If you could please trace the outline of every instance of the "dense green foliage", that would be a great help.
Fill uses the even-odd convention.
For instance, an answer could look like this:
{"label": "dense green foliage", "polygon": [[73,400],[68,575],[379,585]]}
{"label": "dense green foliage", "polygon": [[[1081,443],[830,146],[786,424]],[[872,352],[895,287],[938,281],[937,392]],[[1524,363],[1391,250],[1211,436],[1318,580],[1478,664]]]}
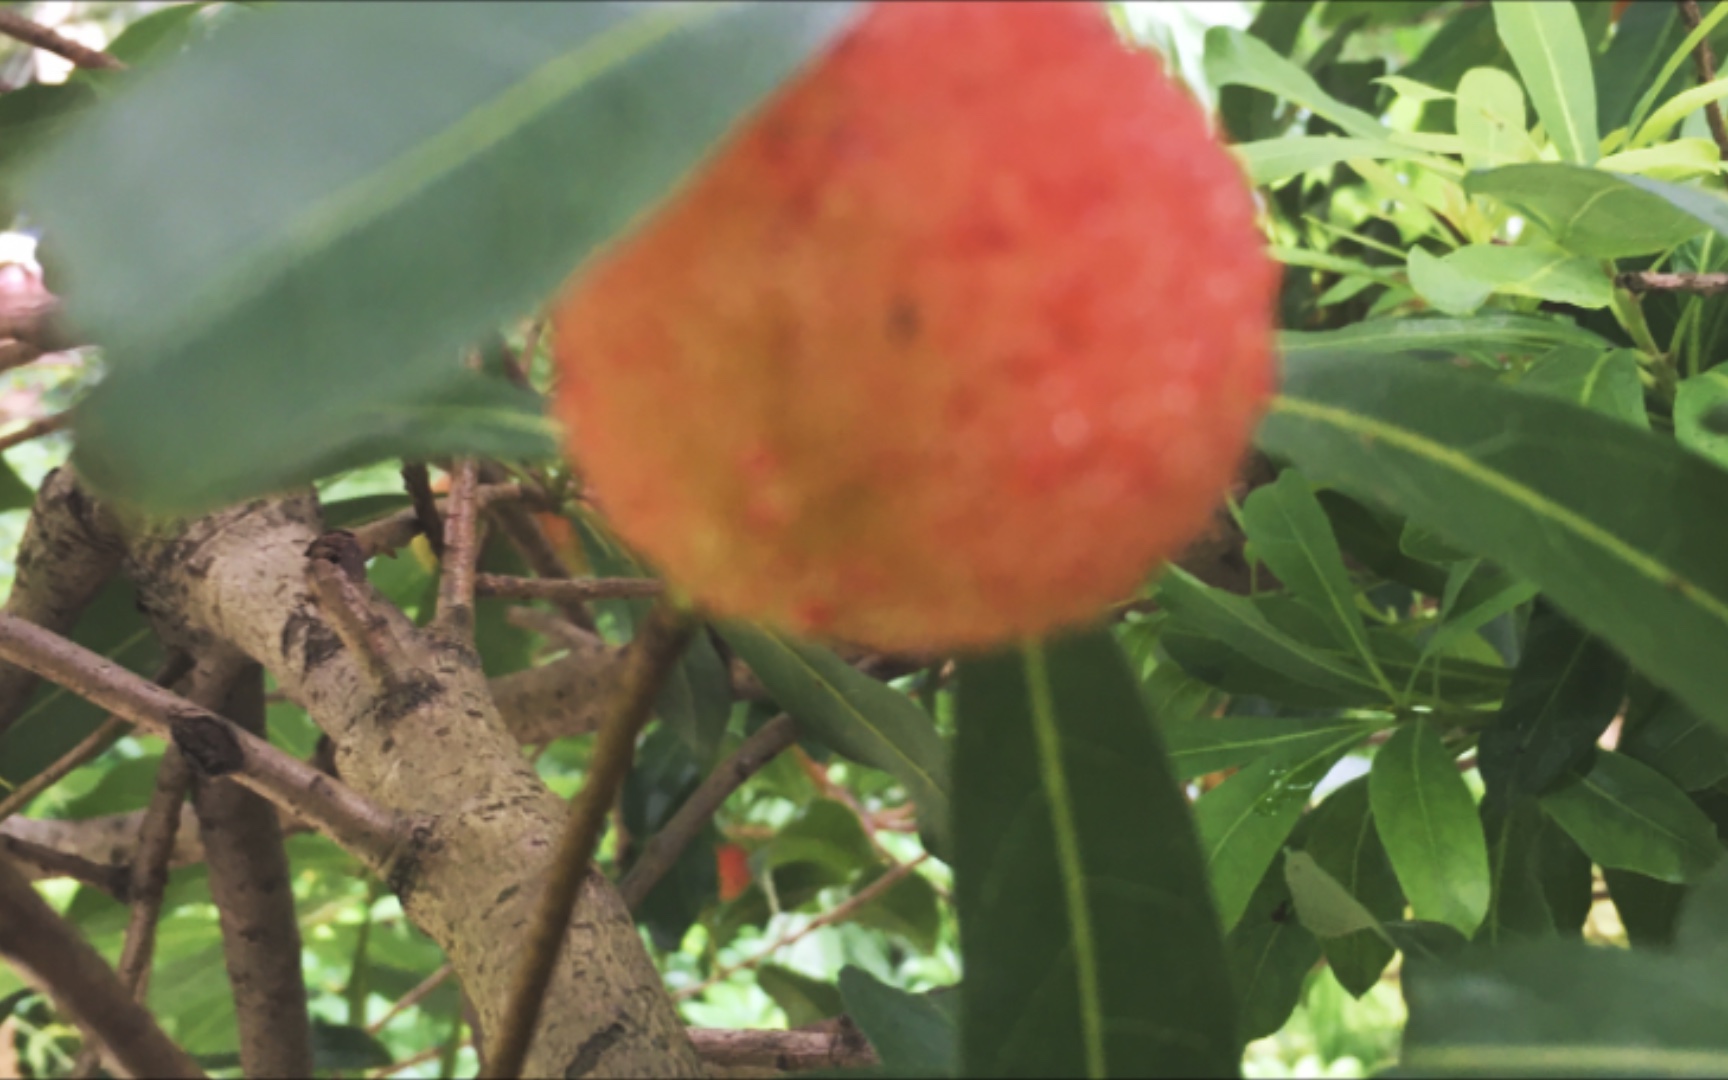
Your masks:
{"label": "dense green foliage", "polygon": [[[1728,4],[1707,5],[1692,35],[1674,3],[1285,0],[1254,5],[1249,25],[1174,34],[1182,20],[1117,12],[1207,97],[1262,199],[1269,246],[1282,265],[1283,385],[1256,440],[1270,478],[1230,502],[1243,590],[1163,567],[1107,626],[1021,650],[875,677],[820,645],[733,623],[700,635],[661,695],[601,862],[618,875],[719,761],[783,709],[801,740],[744,783],[637,910],[644,940],[693,1027],[801,1026],[847,1012],[893,1075],[1135,1075],[1405,1068],[1420,1074],[1728,1073],[1722,952],[1728,945],[1728,367],[1728,293],[1696,278],[1728,271],[1728,190],[1705,110],[1728,95],[1728,77],[1698,85],[1695,46],[1728,57]],[[0,477],[0,540],[14,547],[37,480],[67,453],[100,492],[154,512],[183,513],[316,481],[333,528],[407,506],[396,461],[486,454],[563,497],[573,567],[601,578],[645,573],[577,498],[541,407],[552,372],[543,347],[522,358],[529,386],[512,384],[497,361],[524,352],[536,307],[568,270],[642,211],[840,23],[841,6],[186,5],[146,13],[91,5],[130,67],[0,93],[0,202],[40,236],[47,283],[101,348],[80,364],[6,374],[16,392],[84,402],[70,437],[13,450]],[[473,1070],[459,994],[451,984],[394,1010],[444,959],[388,891],[331,841],[308,833],[289,841],[321,1066],[350,1075],[422,1055],[418,1076]],[[204,869],[174,872],[148,1002],[165,1029],[211,1069],[233,1069],[237,1036]],[[137,809],[149,797],[162,745],[130,736],[34,801],[29,817],[78,820]],[[96,727],[102,711],[50,686],[0,739],[0,784],[25,783]],[[8,1027],[28,1075],[68,1075],[80,1038],[16,973],[0,968]],[[125,584],[114,584],[85,613],[74,640],[146,675],[162,657]],[[478,647],[490,676],[543,664],[563,647],[489,599],[479,604]],[[60,880],[43,891],[108,958],[119,953],[126,911],[97,890]],[[412,617],[429,613],[438,567],[422,544],[369,566],[372,583]],[[582,784],[590,739],[548,743],[536,767],[561,796]],[[279,747],[310,757],[319,733],[301,708],[275,701],[268,728]],[[628,641],[645,602],[594,605],[608,640]],[[750,879],[722,900],[718,850],[744,854]],[[497,537],[481,570],[524,575],[523,559]],[[738,700],[726,664],[747,664],[764,693]]]}

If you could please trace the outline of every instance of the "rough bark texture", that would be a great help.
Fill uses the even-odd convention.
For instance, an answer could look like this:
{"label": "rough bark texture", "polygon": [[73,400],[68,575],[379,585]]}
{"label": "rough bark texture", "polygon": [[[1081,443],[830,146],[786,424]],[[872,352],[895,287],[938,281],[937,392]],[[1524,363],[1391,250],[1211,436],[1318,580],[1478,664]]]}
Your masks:
{"label": "rough bark texture", "polygon": [[[275,808],[261,796],[230,780],[193,776],[192,796],[209,864],[211,896],[218,909],[224,942],[224,959],[235,1001],[243,1074],[248,1077],[310,1077],[313,1070],[311,1034],[301,956],[302,946],[283,835]],[[189,697],[257,734],[264,733],[263,675],[260,666],[235,656],[210,659],[194,673]]]}
{"label": "rough bark texture", "polygon": [[[231,643],[271,671],[279,685],[336,743],[341,778],[366,797],[419,821],[416,852],[401,861],[390,882],[410,918],[444,948],[486,1026],[494,1024],[517,960],[516,951],[564,810],[523,757],[498,712],[473,650],[422,631],[365,586],[367,626],[389,647],[395,678],[381,684],[334,630],[307,585],[308,549],[321,533],[317,507],[310,495],[255,502],[202,519],[133,536],[130,566],[154,620],[182,641]],[[697,1076],[703,1070],[618,895],[599,875],[590,872],[527,1068],[529,1075]]]}
{"label": "rough bark texture", "polygon": [[[15,560],[16,576],[4,612],[60,634],[68,632],[118,567],[122,551],[112,518],[80,490],[73,470],[59,469],[49,475],[40,488]],[[0,732],[4,732],[16,719],[37,685],[38,677],[10,664],[0,662]]]}

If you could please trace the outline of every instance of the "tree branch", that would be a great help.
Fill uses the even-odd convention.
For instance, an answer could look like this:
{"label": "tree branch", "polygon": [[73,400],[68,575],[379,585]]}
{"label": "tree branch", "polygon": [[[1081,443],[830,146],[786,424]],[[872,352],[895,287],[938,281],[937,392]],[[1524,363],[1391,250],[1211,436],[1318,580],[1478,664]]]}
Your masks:
{"label": "tree branch", "polygon": [[[0,823],[29,804],[34,798],[82,765],[94,759],[118,741],[132,725],[121,718],[111,716],[60,758],[21,784],[0,801]],[[158,686],[170,687],[191,670],[192,661],[186,653],[173,649],[154,679]]]}
{"label": "tree branch", "polygon": [[790,946],[820,928],[847,920],[863,907],[885,893],[928,857],[927,852],[907,862],[893,865],[876,879],[853,895],[794,931],[784,934],[756,954],[740,962],[722,967],[702,983],[678,991],[674,996],[680,1001],[699,996],[739,971],[753,969],[783,948]]}
{"label": "tree branch", "polygon": [[[1704,105],[1707,122],[1722,159],[1728,162],[1728,129],[1718,102],[1712,99]],[[1695,48],[1693,55],[1700,85],[1708,84],[1716,78],[1715,59],[1707,36],[1700,38]],[[1696,0],[1678,0],[1679,14],[1689,33],[1696,30],[1701,23],[1702,15]]]}
{"label": "tree branch", "polygon": [[[410,507],[353,529],[352,534],[366,558],[394,551],[407,545],[421,530],[421,520],[414,508]],[[483,511],[499,501],[525,499],[529,495],[519,482],[480,485],[475,494],[476,507]],[[449,514],[448,499],[439,501],[437,508],[443,514]]]}
{"label": "tree branch", "polygon": [[444,524],[438,508],[436,497],[431,488],[429,473],[425,464],[421,462],[404,463],[401,471],[405,487],[410,497],[421,535],[425,536],[435,556],[442,560],[444,547]]}
{"label": "tree branch", "polygon": [[195,1062],[163,1033],[147,1010],[135,1002],[97,952],[49,907],[7,859],[0,857],[0,952],[48,992],[62,1011],[74,1020],[92,1041],[102,1044],[119,1072],[128,1076],[200,1078],[204,1075]]}
{"label": "tree branch", "polygon": [[387,874],[403,843],[402,823],[335,780],[220,717],[149,682],[78,645],[10,615],[0,614],[0,658],[47,678],[147,730],[173,741],[203,777],[229,776],[298,815],[366,862],[376,872]]}
{"label": "tree branch", "polygon": [[433,626],[441,632],[465,644],[473,644],[475,576],[480,553],[479,528],[479,511],[476,495],[478,484],[478,467],[473,457],[457,461],[452,477],[445,519],[445,550],[441,558],[437,602]]}
{"label": "tree branch", "polygon": [[[39,489],[15,559],[16,575],[3,613],[57,634],[69,632],[118,567],[123,549],[112,517],[80,491],[74,471],[63,467],[48,475]],[[9,729],[32,696],[37,684],[37,675],[22,667],[0,662],[0,735]]]}
{"label": "tree branch", "polygon": [[797,741],[797,724],[784,712],[765,723],[745,740],[733,754],[712,771],[663,826],[649,840],[619,886],[620,894],[629,908],[635,909],[676,862],[688,845],[701,831],[724,802],[753,774]]}
{"label": "tree branch", "polygon": [[808,1028],[788,1030],[751,1030],[691,1029],[689,1034],[698,1051],[710,1065],[723,1070],[759,1069],[786,1072],[861,1068],[880,1064],[867,1039],[849,1018],[840,1017]]}
{"label": "tree branch", "polygon": [[592,578],[570,579],[525,578],[491,574],[479,574],[475,583],[478,595],[516,599],[544,599],[556,602],[579,603],[594,600],[650,598],[664,594],[663,582],[652,579],[620,578]]}
{"label": "tree branch", "polygon": [[11,10],[0,9],[0,33],[39,49],[61,56],[80,68],[103,70],[125,70],[127,66],[107,53],[87,47],[37,23],[31,21]]}
{"label": "tree branch", "polygon": [[130,912],[118,969],[119,980],[136,1001],[144,1003],[154,951],[155,934],[190,781],[190,772],[181,753],[171,745],[167,747],[159,764],[155,787],[140,824],[130,872]]}
{"label": "tree branch", "polygon": [[1715,295],[1728,291],[1728,273],[1716,272],[1672,272],[1636,271],[1619,274],[1615,280],[1616,284],[1632,292],[1664,291],[1687,292],[1705,295]]}
{"label": "tree branch", "polygon": [[95,888],[123,902],[127,894],[127,877],[122,868],[102,864],[51,847],[8,835],[0,835],[0,850],[18,862],[34,868],[45,877],[66,877]]}
{"label": "tree branch", "polygon": [[[192,795],[208,862],[211,897],[220,917],[225,965],[236,1005],[242,1072],[249,1077],[300,1077],[313,1075],[311,1032],[301,957],[302,946],[283,835],[273,805],[228,779],[193,776]],[[238,656],[207,658],[193,674],[188,697],[198,705],[220,709],[253,736],[264,731],[263,671],[258,665]]]}
{"label": "tree branch", "polygon": [[583,882],[593,870],[591,864],[607,817],[631,765],[637,739],[668,671],[677,662],[695,628],[691,618],[664,600],[655,607],[630,646],[611,714],[599,731],[583,787],[574,800],[529,933],[523,944],[523,957],[500,1025],[486,1054],[486,1076],[508,1080],[519,1075],[538,1022],[540,1009]]}

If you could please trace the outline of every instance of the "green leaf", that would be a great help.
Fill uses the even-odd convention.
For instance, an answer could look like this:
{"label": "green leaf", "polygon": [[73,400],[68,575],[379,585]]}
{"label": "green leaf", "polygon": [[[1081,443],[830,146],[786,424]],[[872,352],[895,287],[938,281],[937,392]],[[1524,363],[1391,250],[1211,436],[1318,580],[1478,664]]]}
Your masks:
{"label": "green leaf", "polygon": [[1389,131],[1370,115],[1336,100],[1322,89],[1312,76],[1254,36],[1227,26],[1212,26],[1205,35],[1204,65],[1207,82],[1214,87],[1237,85],[1254,87],[1296,104],[1329,121],[1357,139],[1384,140]]}
{"label": "green leaf", "polygon": [[1435,727],[1420,720],[1399,728],[1374,756],[1368,788],[1376,829],[1416,918],[1449,924],[1467,935],[1475,931],[1486,915],[1491,889],[1485,839],[1472,796],[1457,768],[1454,754],[1445,748]]}
{"label": "green leaf", "polygon": [[312,1022],[312,1047],[315,1066],[319,1070],[342,1071],[358,1071],[391,1064],[394,1058],[389,1049],[361,1027],[346,1025],[336,1025],[314,1018]]}
{"label": "green leaf", "polygon": [[1458,134],[1465,147],[1463,157],[1466,168],[1532,159],[1537,154],[1526,128],[1526,104],[1523,91],[1516,79],[1506,72],[1494,67],[1479,67],[1468,70],[1458,84],[1455,121]]}
{"label": "green leaf", "polygon": [[19,478],[9,463],[0,456],[0,512],[31,508],[35,499],[35,492]]}
{"label": "green leaf", "polygon": [[1495,198],[1537,223],[1560,248],[1597,258],[1614,258],[1659,252],[1700,234],[1707,225],[1696,214],[1647,186],[1655,181],[1562,163],[1527,163],[1471,173],[1464,179],[1465,191],[1473,196]]}
{"label": "green leaf", "polygon": [[732,686],[728,672],[707,633],[699,632],[692,640],[661,686],[654,712],[685,741],[699,761],[710,764],[714,761],[731,716]]}
{"label": "green leaf", "polygon": [[792,639],[771,629],[734,622],[715,623],[715,629],[753,671],[779,704],[827,746],[858,762],[888,772],[902,782],[917,808],[921,824],[938,855],[948,843],[949,800],[948,753],[929,715],[905,695],[858,671],[824,648]]}
{"label": "green leaf", "polygon": [[1287,364],[1301,363],[1319,355],[1362,354],[1380,355],[1416,352],[1460,353],[1475,352],[1540,351],[1558,344],[1573,343],[1607,349],[1612,345],[1597,335],[1565,321],[1528,315],[1494,313],[1464,318],[1408,318],[1369,320],[1330,331],[1282,331],[1278,339]]}
{"label": "green leaf", "polygon": [[1579,346],[1561,346],[1535,359],[1517,384],[1520,388],[1559,397],[1626,421],[1644,430],[1650,429],[1639,373],[1638,353],[1628,349],[1594,350]]}
{"label": "green leaf", "polygon": [[1541,872],[1541,834],[1546,822],[1535,799],[1523,796],[1503,805],[1484,800],[1480,808],[1483,830],[1487,838],[1490,868],[1491,894],[1487,915],[1474,940],[1497,946],[1517,938],[1553,937],[1556,932],[1554,918],[1545,894]]}
{"label": "green leaf", "polygon": [[1638,872],[1658,880],[1679,883],[1695,880],[1719,862],[1723,850],[1711,821],[1676,785],[1648,766],[1617,752],[1598,751],[1589,771],[1541,798],[1543,810],[1601,867]]}
{"label": "green leaf", "polygon": [[[852,920],[858,924],[887,932],[904,939],[917,952],[929,954],[937,948],[942,919],[940,898],[928,880],[916,872],[909,872],[899,881],[855,912]],[[854,894],[867,888],[888,869],[884,866],[878,866],[857,879],[854,885]]]}
{"label": "green leaf", "polygon": [[1201,796],[1194,804],[1194,816],[1221,922],[1227,929],[1237,925],[1256,887],[1299,820],[1315,786],[1361,736],[1352,732],[1327,744],[1262,757]]}
{"label": "green leaf", "polygon": [[1495,0],[1493,8],[1498,35],[1514,62],[1544,128],[1564,159],[1589,166],[1598,158],[1600,140],[1596,127],[1597,107],[1590,49],[1572,3],[1540,3],[1529,0]]}
{"label": "green leaf", "polygon": [[1599,261],[1550,247],[1531,245],[1470,244],[1457,249],[1440,260],[1446,270],[1462,281],[1473,282],[1498,294],[1530,297],[1587,308],[1606,308],[1612,301],[1612,282]]}
{"label": "green leaf", "polygon": [[[34,776],[62,756],[105,721],[107,712],[59,685],[44,681],[38,685],[28,704],[0,738],[0,781],[8,790]],[[135,673],[148,677],[161,662],[162,649],[138,606],[135,591],[129,582],[116,578],[102,589],[80,617],[70,637],[74,642]]]}
{"label": "green leaf", "polygon": [[1713,786],[1728,777],[1728,736],[1705,722],[1670,695],[1656,691],[1648,702],[1641,702],[1635,694],[1616,750],[1661,772],[1685,791],[1696,791]]}
{"label": "green leaf", "polygon": [[[1206,586],[1176,565],[1169,566],[1160,582],[1159,601],[1176,616],[1165,634],[1165,643],[1179,663],[1183,663],[1176,637],[1184,628],[1243,656],[1257,665],[1295,683],[1357,699],[1366,693],[1372,701],[1380,692],[1367,672],[1310,647],[1273,627],[1251,600]],[[1206,672],[1184,663],[1184,667],[1196,677],[1210,682]]]}
{"label": "green leaf", "polygon": [[551,450],[550,427],[516,404],[529,394],[467,375],[458,354],[487,331],[541,303],[587,255],[659,201],[735,123],[846,22],[849,4],[520,5],[281,7],[268,17],[239,20],[208,44],[146,76],[66,134],[27,179],[28,202],[68,272],[68,317],[105,346],[113,369],[80,408],[78,454],[82,475],[102,490],[154,511],[193,511],[389,455],[429,456],[460,451],[508,457]]}
{"label": "green leaf", "polygon": [[800,1028],[845,1013],[845,1005],[838,987],[772,963],[765,963],[757,967],[757,984],[786,1014],[788,1028]]}
{"label": "green leaf", "polygon": [[1408,555],[1399,546],[1402,524],[1395,518],[1336,491],[1322,489],[1317,496],[1331,523],[1335,535],[1342,549],[1373,573],[1431,596],[1439,596],[1444,589],[1449,574],[1441,567]]}
{"label": "green leaf", "polygon": [[[1403,895],[1374,825],[1370,807],[1367,778],[1357,778],[1329,795],[1311,814],[1303,850],[1309,859],[1372,917],[1383,922],[1399,918],[1405,905]],[[1342,935],[1324,937],[1321,944],[1334,975],[1349,993],[1359,998],[1376,984],[1393,954],[1393,948],[1375,928],[1357,927]],[[1286,857],[1286,875],[1301,875],[1304,866],[1290,863],[1294,853]]]}
{"label": "green leaf", "polygon": [[1690,890],[1682,906],[1676,928],[1676,946],[1686,955],[1705,956],[1728,949],[1728,866],[1719,866],[1700,879]]}
{"label": "green leaf", "polygon": [[1728,566],[1719,557],[1720,537],[1728,532],[1728,475],[1665,440],[1563,402],[1411,362],[1313,358],[1287,364],[1285,389],[1259,433],[1261,448],[1292,460],[1312,479],[1379,502],[1540,586],[1558,606],[1711,721],[1728,727],[1728,673],[1715,657],[1728,649]]}
{"label": "green leaf", "polygon": [[1475,312],[1495,291],[1494,284],[1484,281],[1456,266],[1445,258],[1435,256],[1420,246],[1409,249],[1407,268],[1411,288],[1432,308],[1456,316],[1468,316]]}
{"label": "green leaf", "polygon": [[1711,139],[1693,137],[1679,139],[1650,148],[1618,152],[1597,161],[1596,168],[1644,176],[1663,181],[1688,180],[1716,174],[1720,169],[1721,151]]}
{"label": "green leaf", "polygon": [[[956,892],[966,973],[962,1030],[964,1075],[1234,1075],[1240,1052],[1221,938],[1187,804],[1117,644],[1102,631],[1051,642],[1043,656],[1003,654],[961,661],[958,695]],[[1180,978],[1146,978],[1150,971],[1180,972]]]}
{"label": "green leaf", "polygon": [[1364,740],[1382,726],[1373,722],[1351,719],[1303,719],[1240,715],[1164,726],[1163,730],[1176,778],[1186,780],[1245,764],[1271,753],[1286,758],[1300,759],[1313,750],[1335,747],[1342,739]]}
{"label": "green leaf", "polygon": [[1242,504],[1242,527],[1256,554],[1299,599],[1320,616],[1333,633],[1338,647],[1356,652],[1390,699],[1394,693],[1375,663],[1362,618],[1355,605],[1355,592],[1327,518],[1306,480],[1296,470],[1285,470],[1275,482],[1256,488]]}
{"label": "green leaf", "polygon": [[1241,919],[1225,940],[1225,953],[1239,1006],[1241,1037],[1252,1040],[1272,1034],[1284,1025],[1300,1000],[1307,976],[1322,954],[1319,941],[1297,918],[1289,887],[1276,867],[1268,871],[1254,892]]}
{"label": "green leaf", "polygon": [[1410,160],[1438,166],[1440,171],[1450,171],[1449,164],[1415,148],[1400,145],[1389,140],[1332,136],[1299,136],[1276,138],[1238,144],[1230,148],[1242,163],[1252,185],[1272,185],[1310,170],[1353,160]]}
{"label": "green leaf", "polygon": [[817,799],[804,808],[798,817],[779,831],[766,849],[764,866],[769,868],[802,862],[824,863],[845,881],[877,862],[875,851],[856,814],[846,806],[829,799]]}
{"label": "green leaf", "polygon": [[1455,954],[1445,964],[1413,965],[1405,971],[1405,993],[1410,1008],[1400,1072],[1420,1076],[1715,1076],[1728,1071],[1728,1025],[1722,1024],[1722,968],[1650,951],[1590,947],[1570,942],[1530,942],[1498,950]]}
{"label": "green leaf", "polygon": [[1604,882],[1629,941],[1633,946],[1655,948],[1671,946],[1686,887],[1654,879],[1637,873],[1606,868],[1603,872]]}
{"label": "green leaf", "polygon": [[1556,934],[1578,941],[1594,903],[1594,867],[1590,858],[1552,818],[1545,815],[1535,843],[1539,854],[1538,870],[1544,899],[1552,915]]}
{"label": "green leaf", "polygon": [[1617,714],[1625,697],[1627,667],[1619,655],[1540,599],[1530,615],[1518,665],[1499,713],[1478,741],[1478,765],[1490,800],[1514,799],[1522,795],[1541,795],[1575,768],[1586,763],[1602,734]]}
{"label": "green leaf", "polygon": [[927,997],[911,994],[882,982],[858,966],[848,965],[840,973],[838,984],[846,1012],[866,1035],[888,1074],[903,1076],[957,1076],[959,1039],[949,1015]]}
{"label": "green leaf", "polygon": [[[1219,93],[1219,114],[1231,143],[1238,144],[1271,137],[1279,132],[1276,115],[1277,103],[1272,96],[1241,86],[1223,87]],[[1292,0],[1285,3],[1262,5],[1247,28],[1248,32],[1264,41],[1277,52],[1289,56],[1297,41],[1303,24],[1314,6],[1314,0]]]}
{"label": "green leaf", "polygon": [[1728,435],[1715,430],[1707,419],[1714,411],[1728,407],[1728,370],[1715,368],[1679,382],[1673,407],[1674,435],[1680,444],[1724,468],[1728,468]]}

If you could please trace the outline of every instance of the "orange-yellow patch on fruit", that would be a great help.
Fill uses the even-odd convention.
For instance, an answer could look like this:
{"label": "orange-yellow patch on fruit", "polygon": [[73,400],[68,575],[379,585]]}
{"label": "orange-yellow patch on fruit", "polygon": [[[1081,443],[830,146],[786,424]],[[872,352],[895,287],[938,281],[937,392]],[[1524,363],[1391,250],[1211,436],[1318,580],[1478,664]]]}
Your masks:
{"label": "orange-yellow patch on fruit", "polygon": [[555,311],[558,405],[591,491],[621,535],[711,611],[888,649],[976,648],[1082,621],[1132,591],[1150,569],[1202,531],[1231,477],[1274,381],[1271,326],[1276,270],[1264,253],[1246,181],[1197,106],[1149,53],[1122,45],[1101,9],[1088,3],[919,3],[873,5],[838,43],[747,121],[658,213],[575,279]]}

